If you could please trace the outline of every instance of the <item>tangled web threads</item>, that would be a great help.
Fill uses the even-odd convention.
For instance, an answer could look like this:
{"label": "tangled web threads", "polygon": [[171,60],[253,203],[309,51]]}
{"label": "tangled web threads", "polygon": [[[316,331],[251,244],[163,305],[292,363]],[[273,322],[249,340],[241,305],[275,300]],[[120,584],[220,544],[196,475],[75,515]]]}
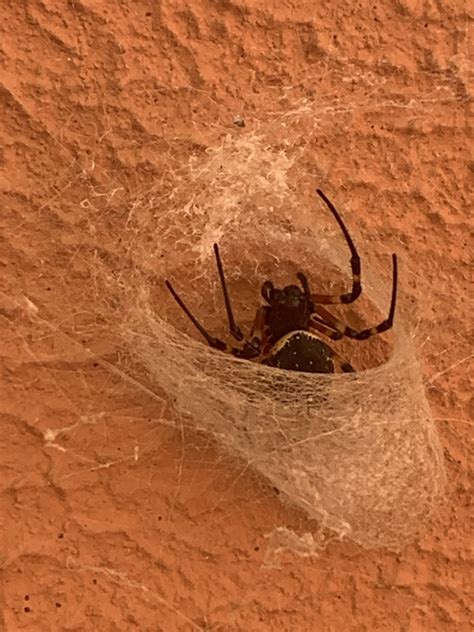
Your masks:
{"label": "tangled web threads", "polygon": [[[139,364],[167,394],[181,417],[213,436],[225,450],[253,466],[286,496],[288,501],[319,521],[324,529],[368,547],[398,548],[418,534],[442,499],[445,482],[443,458],[414,351],[413,339],[403,322],[403,311],[400,307],[392,333],[373,343],[358,343],[351,349],[356,355],[354,374],[324,375],[287,372],[238,359],[205,346],[164,289],[163,279],[170,278],[190,307],[212,334],[225,337],[225,314],[212,253],[212,243],[219,242],[237,318],[247,332],[258,304],[259,288],[263,280],[271,277],[276,284],[286,284],[298,269],[305,269],[314,285],[332,278],[337,285],[349,284],[348,250],[335,225],[324,229],[324,210],[313,200],[310,204],[292,185],[297,156],[266,144],[263,138],[250,134],[237,138],[230,137],[199,159],[194,159],[167,200],[161,200],[152,223],[137,228],[136,251],[144,262],[160,253],[160,270],[154,270],[159,282],[150,290],[149,277],[135,271],[133,283],[127,286],[122,332]],[[366,299],[359,306],[364,322],[380,320],[389,305],[390,285],[377,275],[374,259],[363,255],[363,289]],[[285,530],[281,535],[290,548],[302,549],[302,539],[295,543]],[[143,238],[145,230],[157,237],[151,245]],[[352,233],[357,224],[354,212],[347,222]],[[303,548],[311,549],[311,538]]]}

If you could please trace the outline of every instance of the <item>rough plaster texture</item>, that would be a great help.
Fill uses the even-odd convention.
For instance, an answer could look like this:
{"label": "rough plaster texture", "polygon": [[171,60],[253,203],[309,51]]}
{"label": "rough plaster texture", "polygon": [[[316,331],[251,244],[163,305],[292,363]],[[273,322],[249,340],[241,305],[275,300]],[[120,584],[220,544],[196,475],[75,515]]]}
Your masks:
{"label": "rough plaster texture", "polygon": [[[469,540],[472,472],[472,368],[472,305],[469,301],[469,265],[472,261],[472,220],[468,206],[469,15],[467,2],[399,0],[395,2],[265,2],[257,0],[175,2],[60,0],[3,1],[0,31],[1,73],[0,339],[1,361],[0,492],[1,628],[9,631],[236,631],[466,632],[472,629],[472,545]],[[448,501],[427,535],[400,553],[368,552],[348,543],[333,542],[316,560],[284,555],[279,569],[263,568],[266,535],[276,523],[297,528],[303,521],[246,468],[223,457],[205,437],[181,434],[156,422],[161,412],[150,395],[116,377],[48,327],[90,331],[94,310],[87,292],[89,272],[83,257],[91,232],[90,213],[107,205],[111,244],[127,212],[126,202],[158,185],[171,156],[175,165],[207,147],[211,132],[218,137],[235,128],[234,117],[242,116],[249,127],[289,93],[294,98],[310,97],[319,103],[318,131],[310,141],[325,182],[315,183],[358,210],[358,232],[380,236],[380,252],[396,251],[417,274],[406,281],[418,296],[420,352],[430,401],[444,445],[450,483]],[[87,344],[100,357],[110,358],[111,350],[100,337]],[[113,254],[106,238],[101,245],[102,255]]]}

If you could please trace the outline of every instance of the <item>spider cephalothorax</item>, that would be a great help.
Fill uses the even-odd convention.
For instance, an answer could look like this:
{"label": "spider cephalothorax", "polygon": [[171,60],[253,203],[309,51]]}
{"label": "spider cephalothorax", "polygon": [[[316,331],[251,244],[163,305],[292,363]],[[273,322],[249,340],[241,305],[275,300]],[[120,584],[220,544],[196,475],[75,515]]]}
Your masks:
{"label": "spider cephalothorax", "polygon": [[283,336],[295,330],[305,330],[309,329],[312,304],[298,286],[294,285],[289,285],[281,289],[275,289],[270,281],[266,281],[262,290],[262,294],[268,305],[266,309],[266,325],[268,330],[271,334],[272,342],[275,342]]}
{"label": "spider cephalothorax", "polygon": [[218,245],[213,245],[226,308],[230,333],[240,344],[236,346],[229,345],[220,339],[210,335],[190,311],[170,283],[166,280],[166,285],[176,301],[212,348],[228,352],[239,358],[257,361],[263,364],[289,370],[319,373],[353,372],[354,368],[322,339],[321,335],[335,341],[345,336],[358,340],[364,340],[373,335],[384,332],[392,327],[395,312],[397,285],[397,256],[392,254],[393,270],[392,294],[388,317],[378,325],[358,331],[344,324],[327,310],[323,305],[353,303],[361,294],[360,269],[360,259],[349,233],[337,211],[322,191],[317,190],[339,224],[351,252],[352,288],[350,292],[335,296],[311,293],[307,278],[302,272],[296,273],[301,286],[289,285],[281,289],[275,287],[270,280],[263,282],[261,294],[265,302],[257,311],[250,336],[245,338],[234,319]]}

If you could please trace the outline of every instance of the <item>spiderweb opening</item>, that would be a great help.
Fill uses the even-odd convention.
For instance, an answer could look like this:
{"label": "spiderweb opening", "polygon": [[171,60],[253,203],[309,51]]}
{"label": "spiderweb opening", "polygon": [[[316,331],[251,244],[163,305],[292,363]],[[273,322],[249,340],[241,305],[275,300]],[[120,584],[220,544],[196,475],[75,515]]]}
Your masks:
{"label": "spiderweb opening", "polygon": [[[328,210],[318,203],[313,193],[320,174],[299,175],[301,153],[286,145],[270,143],[265,135],[239,131],[192,159],[186,169],[169,173],[168,194],[151,193],[135,203],[127,219],[127,255],[113,274],[97,262],[98,282],[106,284],[106,293],[118,316],[121,337],[127,344],[138,371],[144,372],[167,397],[181,421],[213,436],[224,450],[252,466],[282,493],[287,502],[305,511],[310,518],[317,519],[325,532],[348,538],[364,546],[397,549],[415,537],[426,524],[443,497],[445,475],[442,454],[419,371],[411,327],[404,308],[403,276],[394,330],[368,341],[333,344],[358,370],[355,374],[321,375],[282,371],[232,357],[207,347],[165,289],[163,280],[170,279],[183,299],[211,334],[228,339],[225,311],[212,250],[213,242],[220,246],[236,318],[244,331],[249,332],[258,305],[261,283],[269,277],[279,287],[294,281],[297,270],[305,271],[315,292],[338,292],[350,286],[349,252]],[[353,305],[332,311],[356,328],[381,321],[387,313],[391,288],[389,252],[379,260],[369,239],[357,232],[357,212],[340,206],[332,191],[325,191],[341,211],[362,257],[363,296]],[[300,537],[283,528],[272,533],[272,546],[308,551],[321,545],[310,533]]]}

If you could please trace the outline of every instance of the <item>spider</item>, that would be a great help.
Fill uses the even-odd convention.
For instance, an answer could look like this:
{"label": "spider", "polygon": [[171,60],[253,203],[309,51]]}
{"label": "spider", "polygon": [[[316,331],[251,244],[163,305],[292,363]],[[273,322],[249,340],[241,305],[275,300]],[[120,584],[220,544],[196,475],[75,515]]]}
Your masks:
{"label": "spider", "polygon": [[347,325],[330,313],[323,305],[353,303],[362,292],[360,277],[361,270],[360,258],[343,220],[332,203],[321,190],[317,189],[318,194],[336,219],[351,253],[352,291],[338,295],[312,294],[306,275],[302,272],[296,273],[300,286],[292,284],[280,289],[275,287],[271,280],[264,281],[260,293],[266,303],[257,310],[250,337],[245,337],[235,320],[218,245],[214,243],[214,250],[227,316],[230,334],[241,344],[233,346],[210,334],[194,316],[174,289],[170,282],[166,280],[166,286],[178,304],[210,346],[242,359],[251,360],[270,366],[288,370],[317,373],[346,373],[355,371],[352,365],[337,353],[321,336],[334,341],[346,337],[361,341],[391,329],[394,319],[397,289],[397,256],[392,254],[393,276],[391,300],[388,317],[378,325],[358,331]]}

